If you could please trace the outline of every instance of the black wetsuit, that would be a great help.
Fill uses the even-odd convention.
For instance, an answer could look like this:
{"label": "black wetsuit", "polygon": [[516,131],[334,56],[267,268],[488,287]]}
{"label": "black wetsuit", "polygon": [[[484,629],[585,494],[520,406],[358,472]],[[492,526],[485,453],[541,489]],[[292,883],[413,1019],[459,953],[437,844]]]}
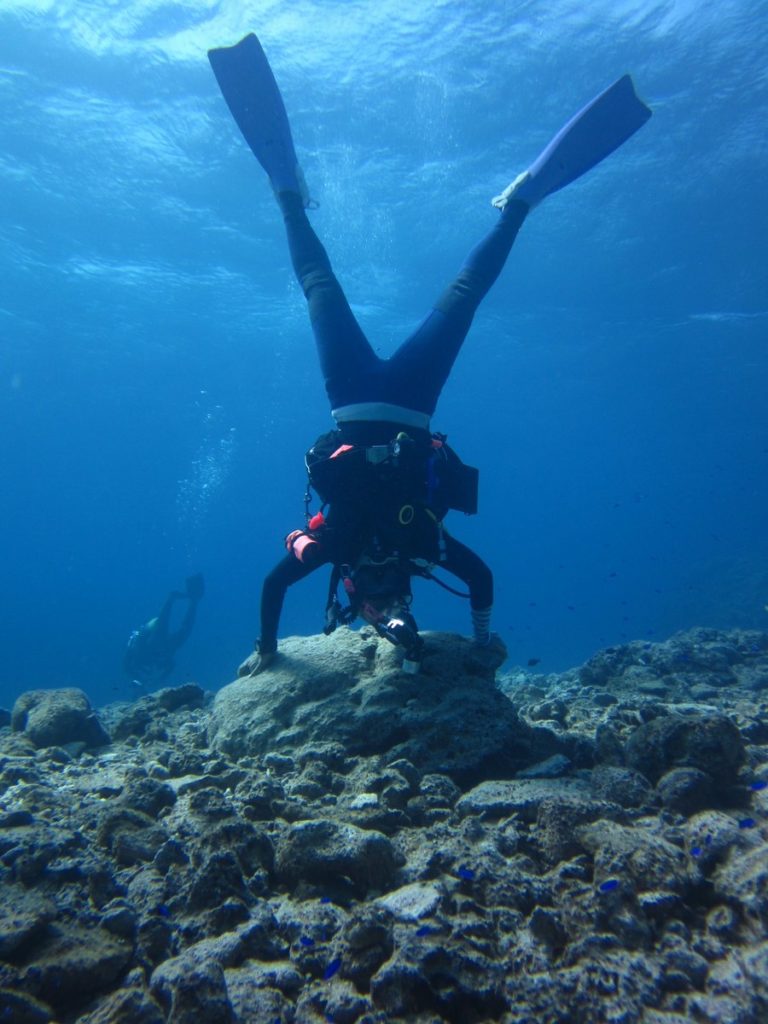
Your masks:
{"label": "black wetsuit", "polygon": [[[458,274],[423,321],[388,360],[377,356],[361,329],[334,274],[327,253],[310,224],[300,196],[285,191],[277,196],[283,213],[293,267],[306,298],[328,396],[343,442],[354,445],[387,445],[402,431],[418,442],[427,444],[431,436],[430,418],[479,305],[501,271],[529,208],[524,203],[511,201],[481,243],[473,249]],[[440,522],[443,514],[431,515],[417,504],[415,521],[388,542],[387,514],[377,500],[363,495],[358,503],[331,505],[315,558],[306,565],[290,553],[268,574],[262,590],[260,652],[269,653],[276,651],[279,619],[287,588],[325,563],[353,565],[374,540],[393,544],[401,557],[422,559],[439,565],[462,580],[469,588],[472,610],[489,610],[493,600],[493,574],[479,556],[446,533]]]}
{"label": "black wetsuit", "polygon": [[529,208],[523,202],[510,202],[485,238],[472,250],[458,274],[417,328],[387,360],[377,356],[361,329],[334,274],[326,252],[310,224],[300,196],[286,191],[278,196],[283,213],[294,271],[305,295],[332,413],[347,441],[365,444],[387,443],[399,430],[430,432],[429,423],[440,394],[471,325],[474,313],[501,271]]}
{"label": "black wetsuit", "polygon": [[[263,584],[261,606],[261,636],[258,647],[263,654],[276,651],[278,625],[287,588],[325,564],[355,566],[361,556],[369,552],[371,534],[357,522],[350,523],[347,529],[332,525],[338,521],[331,508],[328,515],[328,524],[321,533],[317,555],[307,565],[291,553],[282,559],[268,575]],[[420,559],[439,566],[462,580],[469,589],[471,606],[476,609],[489,608],[493,602],[493,579],[491,571],[482,559],[469,548],[452,537],[442,527],[443,551],[438,550],[438,535],[435,522],[421,510],[417,510],[417,518],[408,527],[409,534],[404,544],[396,548],[387,547],[404,560]]]}

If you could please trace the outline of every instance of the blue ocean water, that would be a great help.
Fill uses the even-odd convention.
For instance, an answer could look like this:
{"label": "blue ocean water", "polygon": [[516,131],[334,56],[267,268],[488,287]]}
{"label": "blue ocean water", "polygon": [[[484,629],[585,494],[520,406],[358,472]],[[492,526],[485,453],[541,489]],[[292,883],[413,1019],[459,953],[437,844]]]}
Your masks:
{"label": "blue ocean water", "polygon": [[[306,179],[320,206],[312,216],[367,333],[385,355],[419,320],[496,214],[488,203],[538,152],[567,117],[626,70],[655,112],[651,122],[612,158],[536,210],[524,227],[502,278],[484,303],[433,421],[482,473],[480,515],[452,518],[453,533],[485,555],[496,575],[495,627],[509,644],[511,662],[553,672],[579,663],[600,647],[638,638],[659,639],[693,625],[765,627],[768,622],[767,194],[768,5],[737,0],[704,6],[691,0],[489,3],[485,0],[186,2],[3,0],[0,4],[0,176],[0,437],[2,572],[0,579],[0,705],[32,687],[78,685],[97,703],[129,693],[120,665],[126,639],[191,572],[203,571],[208,586],[193,636],[179,653],[173,678],[217,687],[229,680],[257,633],[260,580],[282,553],[282,536],[302,523],[303,451],[331,423],[301,296],[290,272],[281,222],[265,177],[237,133],[209,68],[205,51],[257,31],[283,90]],[[327,578],[322,573],[289,593],[281,633],[312,633],[320,629]],[[468,632],[467,606],[425,582],[415,588],[419,625]]]}

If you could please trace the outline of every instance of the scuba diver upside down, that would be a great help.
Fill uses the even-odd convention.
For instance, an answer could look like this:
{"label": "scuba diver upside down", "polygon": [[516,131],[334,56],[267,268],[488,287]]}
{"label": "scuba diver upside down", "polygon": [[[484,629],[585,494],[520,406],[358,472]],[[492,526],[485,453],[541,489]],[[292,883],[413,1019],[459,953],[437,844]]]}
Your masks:
{"label": "scuba diver upside down", "polygon": [[[280,92],[257,37],[251,34],[234,46],[211,50],[208,54],[222,93],[248,145],[268,175],[283,216],[293,268],[305,296],[336,431],[321,438],[306,456],[310,480],[329,509],[311,518],[307,494],[307,529],[288,534],[286,556],[267,577],[262,590],[261,633],[255,653],[240,667],[240,674],[254,674],[267,666],[276,655],[279,618],[287,588],[324,564],[334,565],[326,630],[361,613],[382,635],[405,648],[405,667],[417,671],[421,642],[410,612],[410,574],[424,574],[426,566],[440,565],[468,586],[474,641],[481,648],[504,645],[490,632],[493,574],[480,557],[447,533],[443,520],[449,508],[475,512],[477,477],[431,429],[431,416],[480,303],[500,273],[530,208],[595,165],[637,131],[652,114],[637,96],[627,74],[598,96],[564,126],[533,164],[492,201],[500,215],[421,324],[388,360],[378,357],[359,326],[306,212],[309,202]],[[341,611],[334,594],[340,579],[351,600],[349,609]],[[506,654],[496,649],[496,665]]]}
{"label": "scuba diver upside down", "polygon": [[[276,651],[278,620],[287,588],[322,565],[333,564],[335,579],[341,578],[352,605],[388,639],[406,639],[406,667],[417,665],[419,642],[410,611],[410,575],[417,570],[415,562],[439,566],[459,578],[468,587],[475,641],[482,646],[489,646],[493,583],[492,572],[480,557],[448,533],[443,522],[450,507],[472,512],[476,507],[476,472],[463,465],[441,436],[431,434],[430,418],[478,305],[500,271],[528,209],[523,203],[509,203],[491,234],[477,248],[421,326],[386,361],[377,356],[357,324],[321,244],[310,225],[301,195],[288,191],[277,193],[287,230],[293,266],[306,297],[327,390],[338,430],[320,439],[307,455],[310,481],[327,502],[328,512],[311,518],[311,529],[289,535],[289,553],[264,580],[258,666],[263,669]],[[337,607],[330,597],[328,612]]]}

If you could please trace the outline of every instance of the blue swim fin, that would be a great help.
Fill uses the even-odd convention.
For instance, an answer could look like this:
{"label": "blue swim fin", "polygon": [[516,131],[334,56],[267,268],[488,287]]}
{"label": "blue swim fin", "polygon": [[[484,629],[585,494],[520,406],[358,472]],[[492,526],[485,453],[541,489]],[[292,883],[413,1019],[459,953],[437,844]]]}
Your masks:
{"label": "blue swim fin", "polygon": [[652,112],[637,96],[630,75],[624,75],[584,107],[565,124],[530,167],[511,183],[503,193],[492,200],[493,205],[503,209],[511,198],[518,199],[533,207],[547,196],[569,184],[595,166],[632,136],[651,117]]}
{"label": "blue swim fin", "polygon": [[277,83],[260,43],[255,34],[249,34],[236,45],[208,50],[208,57],[224,98],[246,142],[268,175],[275,192],[292,191],[302,196],[306,206],[308,199],[302,173],[297,160],[286,110]]}

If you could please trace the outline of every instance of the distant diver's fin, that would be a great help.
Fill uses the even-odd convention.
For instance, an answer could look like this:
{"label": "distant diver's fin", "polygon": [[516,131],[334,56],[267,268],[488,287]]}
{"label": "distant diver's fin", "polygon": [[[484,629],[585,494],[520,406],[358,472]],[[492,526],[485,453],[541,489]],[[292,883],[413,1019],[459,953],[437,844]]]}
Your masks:
{"label": "distant diver's fin", "polygon": [[308,206],[306,186],[296,156],[289,123],[281,93],[260,43],[255,34],[249,34],[236,45],[208,50],[208,57],[224,98],[246,142],[268,175],[275,193],[286,191],[297,192]]}
{"label": "distant diver's fin", "polygon": [[627,73],[585,106],[564,125],[530,167],[513,181],[501,194],[492,200],[493,205],[503,210],[510,199],[518,199],[533,207],[547,196],[569,184],[595,166],[625,142],[648,121],[653,113],[636,94],[631,77]]}

